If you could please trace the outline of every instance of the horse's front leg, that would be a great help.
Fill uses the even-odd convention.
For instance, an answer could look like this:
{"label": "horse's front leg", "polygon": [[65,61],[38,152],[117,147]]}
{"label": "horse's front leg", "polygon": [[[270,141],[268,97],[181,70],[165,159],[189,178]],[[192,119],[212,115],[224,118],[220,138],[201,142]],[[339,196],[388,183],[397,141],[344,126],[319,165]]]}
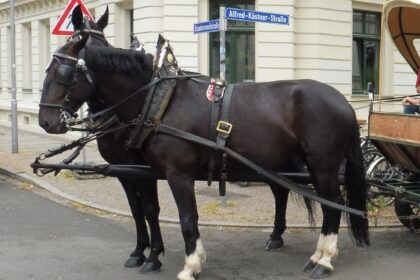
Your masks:
{"label": "horse's front leg", "polygon": [[265,245],[265,249],[268,251],[283,248],[284,242],[282,236],[286,228],[286,214],[287,204],[289,192],[288,190],[282,187],[277,184],[271,183],[270,186],[272,192],[274,196],[275,202],[275,215],[274,228],[272,234],[271,232],[270,238]]}
{"label": "horse's front leg", "polygon": [[194,174],[189,173],[183,173],[174,168],[172,168],[166,172],[167,179],[175,199],[178,209],[181,227],[182,232],[185,244],[185,250],[186,254],[184,268],[178,275],[178,280],[194,280],[201,272],[202,266],[206,259],[206,254],[200,236],[198,226],[198,215],[195,195],[194,190]]}
{"label": "horse's front leg", "polygon": [[162,265],[159,259],[159,255],[164,252],[164,247],[160,228],[159,223],[159,215],[160,209],[158,199],[157,180],[150,181],[145,181],[143,187],[140,187],[140,194],[141,204],[148,223],[150,228],[151,242],[150,252],[149,256],[141,267],[139,271],[141,273],[145,273],[155,271],[159,269]]}
{"label": "horse's front leg", "polygon": [[136,247],[127,260],[124,265],[126,267],[135,267],[140,266],[145,262],[146,258],[144,254],[145,249],[150,246],[150,242],[146,224],[145,217],[141,203],[140,196],[137,190],[137,184],[135,181],[122,178],[118,178],[121,183],[126,194],[132,215],[135,222],[137,237],[137,242]]}

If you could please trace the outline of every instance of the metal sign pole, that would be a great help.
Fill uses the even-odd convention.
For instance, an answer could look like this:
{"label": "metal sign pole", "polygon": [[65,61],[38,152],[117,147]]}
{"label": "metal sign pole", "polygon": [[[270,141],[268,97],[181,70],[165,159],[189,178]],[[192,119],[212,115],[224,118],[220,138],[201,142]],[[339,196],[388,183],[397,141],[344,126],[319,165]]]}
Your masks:
{"label": "metal sign pole", "polygon": [[225,81],[226,77],[226,40],[227,22],[225,18],[225,6],[221,5],[220,8],[219,20],[220,22],[220,49],[219,47],[220,55],[220,79]]}
{"label": "metal sign pole", "polygon": [[[220,6],[219,20],[220,28],[220,49],[219,47],[220,55],[220,78],[222,81],[226,79],[226,40],[227,22],[225,18],[225,6],[221,5]],[[227,206],[226,198],[226,194],[220,197],[221,201],[221,208],[226,208]]]}
{"label": "metal sign pole", "polygon": [[15,37],[15,33],[14,10],[14,0],[10,0],[10,36],[11,58],[11,114],[12,136],[12,153],[18,153],[18,130],[17,113],[16,84],[16,58]]}

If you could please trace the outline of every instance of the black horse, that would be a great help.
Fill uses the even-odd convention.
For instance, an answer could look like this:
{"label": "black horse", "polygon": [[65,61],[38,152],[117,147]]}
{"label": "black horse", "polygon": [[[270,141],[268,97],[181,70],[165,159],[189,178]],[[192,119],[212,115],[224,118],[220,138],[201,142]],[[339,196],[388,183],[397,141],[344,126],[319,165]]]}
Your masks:
{"label": "black horse", "polygon": [[[124,265],[128,267],[142,266],[139,271],[143,273],[158,270],[161,266],[158,255],[164,251],[164,247],[158,220],[159,212],[159,208],[157,188],[157,180],[146,180],[118,177],[118,179],[122,185],[127,197],[130,208],[135,222],[137,234],[137,243],[136,247]],[[97,143],[98,149],[102,157],[108,162],[114,164],[145,164],[144,160],[140,155],[129,152],[121,143],[129,136],[130,129],[120,123],[112,126],[112,133],[105,134],[104,136],[97,138]],[[108,8],[96,23],[92,21],[82,22],[80,6],[76,6],[73,15],[73,23],[77,24],[78,30],[82,30],[90,34],[87,45],[92,46],[102,46],[111,47],[104,37],[103,30],[108,25]],[[104,110],[105,104],[96,96],[87,102],[91,115],[99,111]],[[102,119],[112,117],[113,112],[109,112],[105,115],[101,116]],[[150,255],[146,258],[144,254],[146,248],[150,248]],[[149,225],[151,239],[149,236],[146,219]]]}
{"label": "black horse", "polygon": [[[366,188],[358,128],[354,112],[344,97],[332,87],[312,80],[296,80],[259,83],[236,84],[233,90],[231,104],[230,123],[234,125],[226,145],[266,169],[279,170],[294,158],[299,158],[306,163],[318,195],[331,201],[344,203],[339,186],[338,174],[340,165],[345,159],[346,165],[345,171],[348,206],[366,212]],[[120,103],[133,92],[151,82],[153,71],[153,63],[149,56],[137,52],[86,45],[91,33],[81,31],[78,39],[70,41],[54,54],[55,59],[48,69],[44,84],[39,113],[39,123],[48,133],[65,133],[68,129],[65,122],[59,117],[62,112],[72,115],[84,102],[99,98],[109,106],[120,104],[113,109],[122,121],[137,120],[145,100],[145,94],[134,95],[128,102]],[[140,149],[131,151],[161,173],[165,174],[177,204],[185,243],[186,256],[184,269],[178,275],[178,279],[192,279],[200,272],[205,259],[205,252],[198,229],[198,215],[194,192],[194,181],[198,173],[206,169],[213,151],[207,148],[168,134],[154,133],[149,136]],[[166,125],[209,139],[210,133],[211,104],[205,95],[210,78],[196,79],[178,78],[170,102],[161,121]],[[342,212],[323,205],[323,224],[316,251],[305,266],[305,270],[312,270],[311,277],[324,277],[332,271],[331,258],[337,255],[337,236]],[[288,192],[276,184],[270,183],[276,199],[276,221],[271,240],[280,240],[285,226],[284,216]],[[351,214],[349,218],[351,231],[358,245],[369,244],[367,220]],[[228,168],[238,173],[244,169],[236,160],[228,160]],[[74,16],[74,26],[81,27],[82,19]],[[70,78],[63,78],[63,73],[71,73]],[[123,146],[121,138],[119,144]]]}

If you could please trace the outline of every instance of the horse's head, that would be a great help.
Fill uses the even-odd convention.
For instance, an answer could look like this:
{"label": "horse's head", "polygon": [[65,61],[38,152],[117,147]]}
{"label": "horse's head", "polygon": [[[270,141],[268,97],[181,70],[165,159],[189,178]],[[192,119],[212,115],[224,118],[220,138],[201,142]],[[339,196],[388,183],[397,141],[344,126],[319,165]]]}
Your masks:
{"label": "horse's head", "polygon": [[67,132],[70,119],[75,116],[77,111],[86,101],[90,99],[95,87],[93,76],[88,69],[83,58],[83,49],[87,46],[110,46],[103,34],[103,29],[107,26],[108,20],[108,8],[98,21],[85,20],[79,5],[72,12],[72,22],[74,26],[75,32],[68,40],[66,44],[55,52],[46,70],[46,75],[43,86],[39,112],[39,125],[49,133],[59,134]]}

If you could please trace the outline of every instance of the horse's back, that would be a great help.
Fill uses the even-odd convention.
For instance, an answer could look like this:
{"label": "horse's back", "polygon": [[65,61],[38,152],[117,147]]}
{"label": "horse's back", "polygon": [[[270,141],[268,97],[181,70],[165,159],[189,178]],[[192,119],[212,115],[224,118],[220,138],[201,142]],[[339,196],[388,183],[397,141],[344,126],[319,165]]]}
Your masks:
{"label": "horse's back", "polygon": [[[303,149],[317,145],[327,149],[325,142],[332,147],[343,146],[342,151],[347,144],[349,133],[356,123],[353,111],[344,96],[333,87],[313,80],[287,80],[263,83],[239,84],[235,85],[234,93],[231,110],[231,119],[233,126],[230,143],[234,149],[241,151],[258,162],[268,161],[267,166],[276,165],[298,153],[302,153]],[[274,150],[278,156],[273,157]]]}

